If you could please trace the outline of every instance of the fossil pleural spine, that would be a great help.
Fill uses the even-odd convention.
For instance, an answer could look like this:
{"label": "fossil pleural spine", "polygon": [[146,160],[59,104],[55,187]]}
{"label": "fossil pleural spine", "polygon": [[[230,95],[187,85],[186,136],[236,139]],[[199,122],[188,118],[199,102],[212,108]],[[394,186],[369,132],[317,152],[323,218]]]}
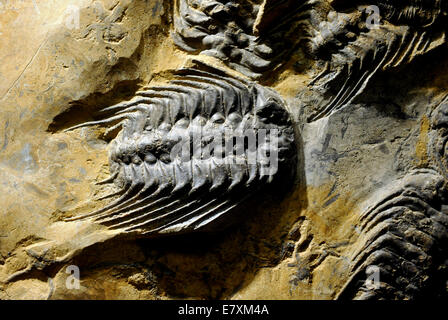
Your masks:
{"label": "fossil pleural spine", "polygon": [[[311,36],[307,45],[309,53],[317,60],[325,61],[327,67],[310,84],[316,92],[323,91],[329,98],[309,114],[308,121],[314,121],[332,114],[353,102],[364,90],[373,77],[380,72],[395,69],[406,65],[412,62],[418,57],[446,44],[446,37],[448,17],[448,3],[442,0],[424,1],[409,1],[395,0],[393,1],[375,1],[367,3],[360,1],[334,1],[331,9],[324,20],[317,16],[311,19],[310,32]],[[367,9],[372,5],[378,8],[377,25],[367,25],[370,17],[367,13]],[[317,15],[315,11],[310,12]]]}
{"label": "fossil pleural spine", "polygon": [[[427,149],[428,161],[427,168],[415,169],[393,185],[382,199],[362,213],[358,225],[360,232],[359,247],[350,258],[350,277],[338,296],[342,299],[411,299],[424,298],[431,294],[438,294],[440,298],[446,296],[447,253],[448,235],[448,217],[446,208],[448,203],[447,184],[448,171],[446,157],[448,100],[446,96],[430,114],[431,123]],[[365,280],[369,266],[378,267],[379,279],[375,286],[367,286]]]}
{"label": "fossil pleural spine", "polygon": [[[448,217],[444,204],[448,202],[444,178],[435,171],[428,169],[420,169],[410,173],[391,189],[387,196],[361,214],[359,226],[360,230],[359,247],[350,257],[350,278],[338,295],[339,299],[410,299],[423,298],[427,295],[436,292],[444,292],[445,288],[439,286],[446,284],[446,246],[448,242]],[[369,266],[374,266],[378,268],[379,276],[378,282],[367,285],[366,280]]]}
{"label": "fossil pleural spine", "polygon": [[[296,159],[294,132],[291,121],[282,99],[273,91],[251,82],[232,78],[216,70],[212,73],[193,69],[183,69],[177,71],[168,85],[152,87],[138,92],[132,100],[102,109],[104,116],[100,120],[81,124],[69,130],[84,126],[105,125],[111,131],[121,128],[120,134],[111,142],[109,154],[111,177],[106,183],[114,183],[119,186],[118,198],[102,209],[69,220],[89,219],[114,229],[143,236],[154,234],[188,232],[205,229],[219,220],[228,220],[234,209],[247,200],[259,194],[278,179],[287,180],[294,176]],[[240,141],[240,145],[224,142]]]}

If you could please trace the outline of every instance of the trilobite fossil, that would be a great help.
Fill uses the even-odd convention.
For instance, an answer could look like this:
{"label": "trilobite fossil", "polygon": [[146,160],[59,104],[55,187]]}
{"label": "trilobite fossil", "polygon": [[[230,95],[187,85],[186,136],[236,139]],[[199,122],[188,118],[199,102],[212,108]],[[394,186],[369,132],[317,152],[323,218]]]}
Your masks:
{"label": "trilobite fossil", "polygon": [[211,56],[221,60],[233,69],[249,77],[255,79],[283,64],[287,57],[305,35],[301,30],[305,28],[309,5],[308,1],[300,2],[291,0],[281,1],[258,0],[252,1],[208,0],[176,0],[174,6],[172,39],[179,48],[187,52]]}
{"label": "trilobite fossil", "polygon": [[[426,54],[435,49],[446,45],[447,8],[448,2],[441,0],[422,1],[382,0],[370,2],[354,1],[334,1],[326,18],[322,19],[316,10],[310,30],[311,37],[307,45],[310,53],[316,60],[325,61],[326,67],[310,84],[318,91],[325,91],[328,95],[327,100],[315,110],[310,104],[311,113],[307,121],[314,121],[331,114],[350,104],[363,93],[372,79],[378,74],[382,72],[402,67],[413,62],[416,58]],[[367,23],[369,18],[368,9],[373,5],[378,8],[378,25],[372,26]]]}
{"label": "trilobite fossil", "polygon": [[167,85],[154,87],[141,91],[130,101],[105,108],[101,112],[107,116],[97,121],[84,123],[70,129],[86,126],[97,125],[107,126],[109,131],[121,128],[120,132],[110,143],[109,155],[111,176],[106,183],[114,183],[119,187],[118,198],[103,208],[85,215],[73,217],[68,220],[90,219],[115,230],[145,236],[157,234],[187,232],[211,228],[219,222],[228,220],[237,207],[254,196],[259,195],[277,180],[288,179],[294,176],[296,159],[294,132],[289,116],[281,99],[275,92],[254,83],[232,78],[216,71],[212,73],[190,69],[183,69],[175,72],[175,78]]}

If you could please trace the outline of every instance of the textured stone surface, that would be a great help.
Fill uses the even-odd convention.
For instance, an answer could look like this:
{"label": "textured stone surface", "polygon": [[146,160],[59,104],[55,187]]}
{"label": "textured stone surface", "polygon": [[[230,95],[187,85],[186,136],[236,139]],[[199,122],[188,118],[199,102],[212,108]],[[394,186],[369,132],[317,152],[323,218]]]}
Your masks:
{"label": "textured stone surface", "polygon": [[[446,137],[448,67],[446,43],[447,1],[376,1],[372,3],[349,1],[264,1],[164,0],[40,1],[0,1],[0,295],[1,299],[172,299],[176,298],[227,299],[413,299],[423,297],[447,297],[448,242]],[[175,106],[187,106],[209,114],[196,125],[215,136],[214,128],[243,126],[244,116],[235,120],[236,126],[230,125],[233,113],[252,111],[257,122],[250,123],[250,128],[280,128],[285,138],[284,169],[273,188],[256,174],[254,184],[247,183],[249,167],[226,169],[219,195],[200,188],[200,193],[172,193],[160,215],[172,214],[175,201],[214,201],[219,204],[235,206],[237,220],[214,206],[210,214],[222,214],[223,226],[196,233],[196,221],[204,211],[180,210],[181,225],[165,220],[161,225],[174,235],[163,237],[152,229],[123,229],[107,222],[111,218],[133,224],[126,217],[142,219],[149,211],[140,200],[146,201],[141,189],[151,185],[150,177],[158,177],[156,185],[171,185],[176,176],[162,171],[170,167],[158,150],[169,144],[171,136],[139,126],[145,119],[157,117],[158,109],[177,110]],[[143,161],[161,161],[161,171],[132,175],[124,169],[142,149]],[[178,179],[191,187],[221,183],[215,167]],[[119,107],[135,111],[123,130],[116,122],[101,122],[119,114],[103,114],[99,111]],[[80,272],[80,288],[70,288],[68,266],[76,266]],[[380,25],[371,28],[368,5],[377,5],[381,16]],[[379,285],[371,289],[366,281],[373,265],[379,272]],[[168,95],[171,102],[146,100],[142,105],[131,104],[138,98],[161,98],[155,91]],[[129,193],[108,196],[123,187]],[[232,193],[226,189],[233,182],[239,187]],[[166,118],[156,125],[175,125]],[[240,205],[240,201],[250,194],[252,198]],[[192,117],[187,128],[196,126]],[[152,200],[161,200],[157,192]]]}

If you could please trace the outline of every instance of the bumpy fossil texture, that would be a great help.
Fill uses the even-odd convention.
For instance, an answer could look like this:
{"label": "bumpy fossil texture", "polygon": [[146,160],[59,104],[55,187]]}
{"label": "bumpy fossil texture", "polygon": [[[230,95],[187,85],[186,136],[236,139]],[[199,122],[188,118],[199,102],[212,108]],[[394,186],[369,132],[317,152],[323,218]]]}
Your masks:
{"label": "bumpy fossil texture", "polygon": [[430,136],[431,153],[435,163],[435,167],[438,172],[446,179],[448,179],[448,156],[447,152],[448,146],[448,97],[433,111],[432,118],[432,130]]}
{"label": "bumpy fossil texture", "polygon": [[250,77],[257,78],[267,71],[282,63],[286,55],[292,51],[306,33],[297,31],[305,25],[308,14],[306,10],[309,6],[308,2],[298,3],[291,1],[251,1],[245,2],[221,0],[177,0],[174,16],[174,29],[172,33],[173,40],[180,48],[189,52],[205,54],[222,60],[236,70]]}
{"label": "bumpy fossil texture", "polygon": [[110,151],[111,178],[106,182],[114,182],[120,187],[119,198],[101,210],[74,219],[92,219],[111,228],[142,235],[183,232],[206,229],[222,218],[229,220],[230,212],[244,201],[259,193],[279,177],[294,177],[296,154],[294,140],[294,131],[283,102],[276,93],[255,84],[220,75],[218,71],[211,73],[190,69],[176,71],[176,79],[166,86],[153,87],[137,93],[133,100],[106,108],[102,111],[107,117],[101,120],[82,124],[76,127],[95,125],[112,125],[110,132],[121,126],[122,130],[111,144]]}

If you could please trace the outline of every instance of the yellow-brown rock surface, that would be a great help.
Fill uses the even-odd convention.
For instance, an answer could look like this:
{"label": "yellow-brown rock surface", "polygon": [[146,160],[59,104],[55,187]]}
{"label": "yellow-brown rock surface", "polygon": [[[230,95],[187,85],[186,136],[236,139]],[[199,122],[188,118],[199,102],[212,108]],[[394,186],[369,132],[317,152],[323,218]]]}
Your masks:
{"label": "yellow-brown rock surface", "polygon": [[[196,59],[243,78],[249,77],[218,58],[182,50],[172,41],[174,2],[158,0],[142,1],[119,0],[83,1],[59,0],[0,1],[0,299],[332,299],[336,298],[351,276],[352,257],[363,247],[365,234],[359,227],[362,213],[393,189],[396,183],[412,171],[431,168],[433,163],[430,149],[432,124],[431,113],[446,97],[447,73],[446,48],[426,53],[431,56],[381,75],[366,91],[366,95],[345,108],[313,122],[305,122],[303,108],[313,97],[306,87],[325,66],[309,59],[301,48],[284,59],[284,64],[255,81],[276,90],[284,99],[300,134],[297,178],[292,188],[281,197],[267,197],[247,211],[241,223],[211,235],[184,235],[172,238],[146,239],[118,238],[107,228],[82,222],[63,222],[64,218],[102,207],[108,200],[97,200],[109,187],[95,184],[109,176],[108,143],[102,127],[88,127],[67,132],[63,130],[75,124],[93,119],[93,111],[129,99],[138,89],[170,80],[172,70],[196,65]],[[80,288],[67,288],[69,265],[80,269]],[[261,19],[260,29],[271,22]]]}

